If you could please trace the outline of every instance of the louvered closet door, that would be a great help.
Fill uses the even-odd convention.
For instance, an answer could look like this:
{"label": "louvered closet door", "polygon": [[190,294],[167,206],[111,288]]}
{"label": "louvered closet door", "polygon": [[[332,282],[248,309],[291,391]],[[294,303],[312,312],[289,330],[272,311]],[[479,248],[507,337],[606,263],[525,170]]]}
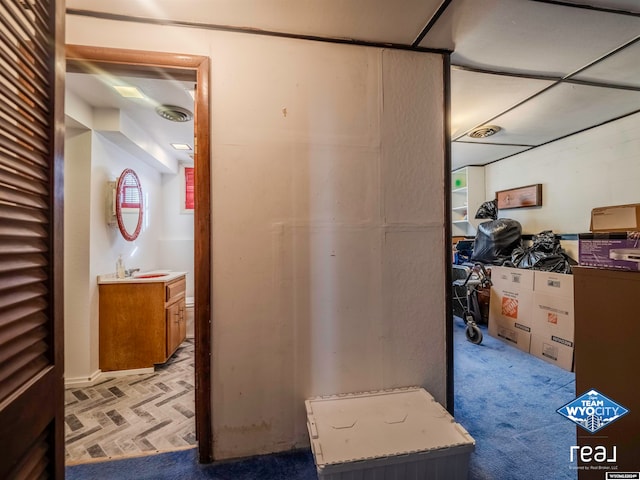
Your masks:
{"label": "louvered closet door", "polygon": [[62,48],[64,3],[56,5],[55,0],[0,0],[0,479],[64,478],[64,467],[62,313],[62,132],[62,124],[64,59]]}

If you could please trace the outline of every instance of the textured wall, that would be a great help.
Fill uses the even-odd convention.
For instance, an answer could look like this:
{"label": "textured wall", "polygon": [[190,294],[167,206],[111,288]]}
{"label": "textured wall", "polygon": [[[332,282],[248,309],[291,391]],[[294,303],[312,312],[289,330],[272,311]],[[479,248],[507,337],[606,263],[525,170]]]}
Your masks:
{"label": "textured wall", "polygon": [[[521,221],[524,233],[537,233],[543,230],[550,229],[557,233],[580,233],[589,231],[591,209],[596,207],[640,202],[638,187],[640,180],[640,163],[636,155],[640,148],[639,114],[631,116],[590,130],[490,165],[485,168],[485,177],[487,197],[493,192],[508,188],[538,183],[543,183],[543,204],[542,208],[505,210],[500,214]],[[562,241],[562,245],[569,250],[574,258],[578,259],[577,242]]]}
{"label": "textured wall", "polygon": [[97,344],[94,340],[97,323],[92,321],[89,301],[91,288],[90,273],[90,222],[91,204],[87,200],[91,195],[90,188],[91,162],[87,160],[91,150],[91,132],[86,130],[77,130],[67,128],[65,138],[65,161],[64,214],[66,220],[64,224],[64,248],[65,310],[64,315],[65,349],[65,379],[81,379],[85,381],[98,370],[98,361]]}
{"label": "textured wall", "polygon": [[213,238],[212,366],[214,454],[218,459],[284,450],[308,444],[303,401],[307,396],[413,385],[424,385],[440,402],[445,402],[444,273],[444,226],[443,65],[441,56],[228,33],[102,21],[69,16],[67,26],[68,43],[209,55],[211,59]]}

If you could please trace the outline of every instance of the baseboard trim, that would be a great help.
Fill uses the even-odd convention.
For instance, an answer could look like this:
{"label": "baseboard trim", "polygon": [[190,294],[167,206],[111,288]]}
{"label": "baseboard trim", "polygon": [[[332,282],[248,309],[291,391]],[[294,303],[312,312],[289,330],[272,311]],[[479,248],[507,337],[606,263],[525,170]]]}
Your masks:
{"label": "baseboard trim", "polygon": [[79,387],[90,386],[96,383],[99,378],[101,374],[101,370],[97,370],[87,377],[77,377],[65,378],[64,382],[65,388],[72,387]]}
{"label": "baseboard trim", "polygon": [[136,375],[153,373],[156,371],[152,366],[147,368],[135,369],[128,370],[110,371],[105,372],[98,370],[88,377],[83,377],[65,378],[65,388],[76,387],[83,387],[92,386],[101,380],[108,378],[113,378],[132,375]]}

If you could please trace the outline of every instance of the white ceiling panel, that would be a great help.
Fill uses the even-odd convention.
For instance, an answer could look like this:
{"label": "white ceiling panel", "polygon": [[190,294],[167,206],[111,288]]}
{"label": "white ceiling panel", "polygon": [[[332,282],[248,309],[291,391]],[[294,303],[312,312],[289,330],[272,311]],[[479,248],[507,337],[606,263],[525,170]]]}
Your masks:
{"label": "white ceiling panel", "polygon": [[579,8],[520,0],[454,0],[451,5],[429,34],[421,42],[420,46],[456,48],[451,60],[453,64],[493,70],[557,76],[564,76],[579,69],[636,37],[640,31],[640,18]]}
{"label": "white ceiling panel", "polygon": [[[155,111],[156,106],[165,104],[182,107],[193,112],[194,102],[187,90],[194,89],[194,84],[190,82],[122,76],[116,77],[105,74],[100,75],[96,74],[72,73],[68,72],[65,78],[66,88],[93,108],[115,108],[126,112],[129,117],[143,127],[148,133],[167,154],[184,162],[190,162],[189,152],[174,150],[169,143],[188,143],[193,149],[194,129],[193,120],[186,122],[171,122],[160,117]],[[122,98],[111,86],[115,84],[120,85],[133,85],[138,87],[146,97],[143,99]]]}
{"label": "white ceiling panel", "polygon": [[[65,7],[78,14],[91,12],[222,26],[331,39],[348,39],[384,44],[400,44],[410,47],[441,6],[447,7],[421,42],[420,47],[454,50],[451,56],[451,128],[453,143],[453,167],[484,164],[554,140],[640,109],[640,85],[640,0],[564,0],[563,5],[533,0],[408,0],[153,0],[67,0]],[[91,91],[70,76],[67,85],[94,105],[103,106],[106,95],[98,85]],[[503,129],[491,138],[475,140],[463,135],[475,127],[489,123],[498,125]],[[583,68],[582,72],[572,79],[624,87],[616,89],[567,83],[555,85],[555,81]],[[158,132],[167,130],[150,112],[132,112],[123,104],[131,116],[149,124]],[[152,85],[138,84],[146,93],[164,103],[169,101],[152,92]],[[174,85],[179,96],[184,94],[184,86]],[[171,136],[179,131],[169,125]],[[180,106],[180,100],[170,100]],[[497,75],[501,72],[515,75]]]}
{"label": "white ceiling panel", "polygon": [[452,170],[470,165],[479,166],[484,165],[491,162],[529,149],[529,147],[488,144],[457,142],[453,142],[451,153]]}
{"label": "white ceiling panel", "polygon": [[630,46],[580,73],[572,78],[584,80],[636,87],[640,88],[640,42],[636,42],[634,45]]}
{"label": "white ceiling panel", "polygon": [[120,0],[67,0],[66,8],[106,12],[132,16],[257,29],[303,35],[353,39],[374,42],[410,44],[415,40],[441,4],[441,0],[356,0],[327,2],[323,0],[167,0],[142,1]]}
{"label": "white ceiling panel", "polygon": [[[504,128],[488,140],[478,140],[496,143],[538,145],[635,111],[640,110],[640,92],[571,84],[561,84],[553,87],[536,97],[535,101],[528,102],[500,116],[492,122]],[[469,142],[474,140],[468,137]]]}
{"label": "white ceiling panel", "polygon": [[455,139],[477,126],[487,123],[492,118],[498,115],[552,84],[552,81],[503,76],[462,70],[454,68],[451,73],[451,126],[452,138]]}

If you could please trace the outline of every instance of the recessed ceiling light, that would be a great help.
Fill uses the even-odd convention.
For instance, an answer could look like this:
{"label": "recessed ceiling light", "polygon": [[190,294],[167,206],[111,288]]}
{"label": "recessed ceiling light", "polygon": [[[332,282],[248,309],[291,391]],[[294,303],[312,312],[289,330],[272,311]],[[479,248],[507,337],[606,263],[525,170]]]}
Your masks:
{"label": "recessed ceiling light", "polygon": [[138,88],[133,86],[119,85],[114,85],[113,87],[122,97],[129,98],[145,98],[144,94]]}
{"label": "recessed ceiling light", "polygon": [[179,143],[171,143],[171,145],[174,149],[179,150],[192,150],[191,146],[187,144]]}
{"label": "recessed ceiling light", "polygon": [[475,129],[468,133],[468,136],[472,138],[485,138],[493,135],[500,131],[501,127],[494,125],[485,125],[487,126],[482,126]]}

